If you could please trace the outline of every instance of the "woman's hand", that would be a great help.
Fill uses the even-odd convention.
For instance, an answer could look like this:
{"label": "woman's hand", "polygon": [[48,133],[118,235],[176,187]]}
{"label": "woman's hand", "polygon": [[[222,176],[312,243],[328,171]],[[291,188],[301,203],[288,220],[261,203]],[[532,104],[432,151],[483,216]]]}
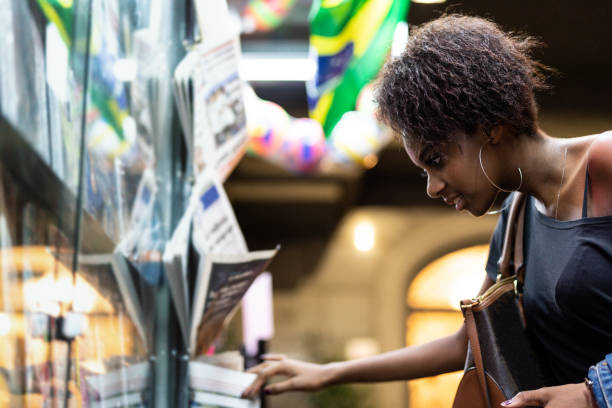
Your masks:
{"label": "woman's hand", "polygon": [[330,365],[323,365],[304,362],[287,358],[283,355],[271,354],[264,355],[264,362],[247,371],[258,375],[257,379],[246,389],[242,396],[245,398],[250,398],[256,396],[259,392],[260,388],[271,378],[278,375],[289,377],[288,379],[266,386],[264,392],[268,394],[277,394],[293,390],[298,391],[315,390],[330,384],[331,378],[331,369]]}
{"label": "woman's hand", "polygon": [[513,408],[517,407],[538,406],[548,408],[598,408],[595,402],[591,392],[583,382],[578,384],[568,384],[560,386],[540,388],[536,390],[520,392],[510,400],[503,402],[500,406]]}

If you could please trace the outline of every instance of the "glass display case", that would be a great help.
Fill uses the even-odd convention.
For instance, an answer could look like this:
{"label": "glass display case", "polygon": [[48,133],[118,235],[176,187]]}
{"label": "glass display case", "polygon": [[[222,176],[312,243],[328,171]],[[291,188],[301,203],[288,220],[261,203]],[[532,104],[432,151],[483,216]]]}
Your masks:
{"label": "glass display case", "polygon": [[194,42],[194,2],[127,0],[7,0],[0,12],[0,159],[0,407],[187,406],[185,347],[178,328],[161,261],[164,248],[185,208],[192,181],[172,94],[172,77],[176,66],[185,53],[185,44]]}

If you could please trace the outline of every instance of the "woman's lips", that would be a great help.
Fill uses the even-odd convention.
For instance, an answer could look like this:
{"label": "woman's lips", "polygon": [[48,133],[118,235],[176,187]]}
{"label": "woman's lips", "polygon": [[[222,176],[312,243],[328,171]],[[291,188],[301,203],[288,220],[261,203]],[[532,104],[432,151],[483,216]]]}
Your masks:
{"label": "woman's lips", "polygon": [[457,211],[460,211],[464,209],[465,205],[465,200],[462,194],[449,198],[444,197],[444,201],[449,205],[453,205]]}
{"label": "woman's lips", "polygon": [[461,211],[464,209],[465,205],[465,201],[462,195],[460,195],[454,200],[455,208],[457,211]]}

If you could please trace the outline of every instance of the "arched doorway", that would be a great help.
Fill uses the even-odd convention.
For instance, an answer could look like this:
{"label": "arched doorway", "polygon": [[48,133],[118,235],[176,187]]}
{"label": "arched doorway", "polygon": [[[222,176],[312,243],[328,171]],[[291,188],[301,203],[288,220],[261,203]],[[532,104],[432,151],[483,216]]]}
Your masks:
{"label": "arched doorway", "polygon": [[[451,334],[459,328],[463,321],[459,306],[459,301],[476,295],[484,279],[484,267],[488,251],[488,245],[477,245],[457,250],[436,259],[428,264],[415,275],[407,290],[406,303],[408,310],[406,321],[406,346],[419,344]],[[452,405],[453,398],[462,373],[457,372],[408,382],[410,408],[446,408]]]}

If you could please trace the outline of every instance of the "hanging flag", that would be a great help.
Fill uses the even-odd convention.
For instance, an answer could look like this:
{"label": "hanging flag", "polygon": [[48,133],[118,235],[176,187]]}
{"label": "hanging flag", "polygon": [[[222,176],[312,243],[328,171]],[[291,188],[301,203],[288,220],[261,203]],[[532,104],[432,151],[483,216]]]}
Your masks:
{"label": "hanging flag", "polygon": [[256,31],[269,31],[274,29],[281,25],[291,10],[295,3],[295,0],[251,0],[244,10],[243,14],[244,18],[251,23]]}
{"label": "hanging flag", "polygon": [[73,34],[73,0],[36,0],[46,18],[56,26],[63,40],[69,49],[71,46],[71,42]]}
{"label": "hanging flag", "polygon": [[[73,65],[80,67],[84,66],[83,58],[90,58],[90,81],[87,93],[94,107],[99,111],[104,122],[109,126],[112,131],[99,133],[95,138],[99,139],[103,136],[107,145],[110,138],[115,146],[107,152],[111,155],[115,155],[125,151],[129,146],[134,136],[126,133],[126,128],[129,134],[133,127],[131,119],[128,114],[127,97],[125,85],[116,78],[113,70],[118,57],[117,52],[118,46],[111,46],[110,42],[117,36],[104,31],[112,29],[97,22],[92,22],[92,33],[90,39],[90,55],[85,55],[83,44],[75,39],[73,30],[75,14],[73,0],[36,0],[46,18],[57,27],[61,37],[69,51]],[[83,83],[83,69],[74,68],[74,72],[78,82]],[[77,41],[78,49],[73,48],[73,41]],[[97,144],[99,140],[93,144]]]}
{"label": "hanging flag", "polygon": [[317,72],[314,79],[306,83],[310,116],[322,124],[327,138],[345,112],[354,110],[358,94],[377,74],[384,62],[389,51],[396,26],[401,21],[405,21],[410,0],[315,0],[309,18],[311,31],[310,40],[310,53],[317,63]]}

